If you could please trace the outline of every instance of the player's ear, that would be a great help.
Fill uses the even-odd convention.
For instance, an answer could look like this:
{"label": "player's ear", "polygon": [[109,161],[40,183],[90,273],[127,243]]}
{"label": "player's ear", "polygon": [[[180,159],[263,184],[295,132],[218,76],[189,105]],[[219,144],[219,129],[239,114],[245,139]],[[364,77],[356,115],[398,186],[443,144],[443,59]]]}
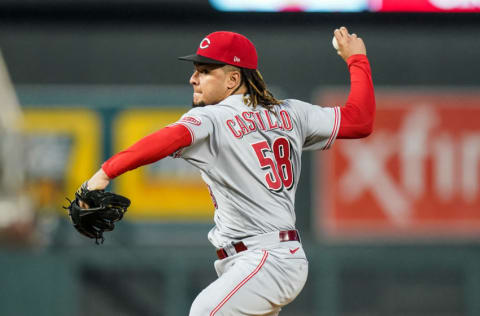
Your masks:
{"label": "player's ear", "polygon": [[236,70],[232,70],[234,71],[230,71],[227,75],[227,86],[229,89],[233,89],[237,87],[241,84],[241,75],[240,71]]}

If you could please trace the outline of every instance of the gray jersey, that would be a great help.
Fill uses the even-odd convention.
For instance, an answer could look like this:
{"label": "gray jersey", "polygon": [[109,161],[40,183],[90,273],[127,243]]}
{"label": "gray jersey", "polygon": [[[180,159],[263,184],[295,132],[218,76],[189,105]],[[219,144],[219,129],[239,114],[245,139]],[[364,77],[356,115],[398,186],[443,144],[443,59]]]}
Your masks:
{"label": "gray jersey", "polygon": [[242,95],[232,95],[218,104],[190,109],[176,124],[186,125],[192,136],[192,144],[175,153],[175,157],[180,157],[200,169],[202,177],[208,186],[215,206],[215,226],[209,233],[209,240],[215,247],[220,248],[232,241],[277,230],[288,230],[295,229],[295,211],[294,202],[301,169],[301,150],[329,149],[336,137],[340,122],[340,108],[322,107],[296,100],[286,100],[280,105],[274,107],[274,113],[260,106],[254,110],[244,104]]}

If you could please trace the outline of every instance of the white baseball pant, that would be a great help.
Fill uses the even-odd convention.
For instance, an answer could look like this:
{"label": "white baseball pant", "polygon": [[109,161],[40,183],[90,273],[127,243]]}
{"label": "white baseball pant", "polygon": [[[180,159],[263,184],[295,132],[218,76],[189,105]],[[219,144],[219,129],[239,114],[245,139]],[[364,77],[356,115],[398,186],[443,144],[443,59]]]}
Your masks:
{"label": "white baseball pant", "polygon": [[247,244],[248,250],[235,254],[224,259],[215,261],[215,268],[219,278],[202,291],[196,298],[192,304],[189,316],[225,316],[254,315],[271,316],[278,315],[282,307],[294,300],[304,286],[307,278],[308,270],[308,264],[301,243],[297,241],[279,242],[262,246],[262,241],[257,239],[252,246]]}

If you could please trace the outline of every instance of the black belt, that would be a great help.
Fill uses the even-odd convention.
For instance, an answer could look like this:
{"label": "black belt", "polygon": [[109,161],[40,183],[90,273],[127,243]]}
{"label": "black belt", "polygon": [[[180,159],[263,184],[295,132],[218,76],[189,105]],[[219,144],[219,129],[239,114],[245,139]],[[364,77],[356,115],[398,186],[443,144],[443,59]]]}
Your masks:
{"label": "black belt", "polygon": [[[279,234],[279,241],[281,242],[294,241],[300,241],[300,239],[299,234],[297,230],[290,230],[286,231],[280,231]],[[240,242],[236,242],[232,244],[233,248],[236,252],[237,253],[244,251],[248,249],[245,244],[241,241]],[[223,259],[228,257],[229,256],[224,247],[216,251],[219,259]]]}

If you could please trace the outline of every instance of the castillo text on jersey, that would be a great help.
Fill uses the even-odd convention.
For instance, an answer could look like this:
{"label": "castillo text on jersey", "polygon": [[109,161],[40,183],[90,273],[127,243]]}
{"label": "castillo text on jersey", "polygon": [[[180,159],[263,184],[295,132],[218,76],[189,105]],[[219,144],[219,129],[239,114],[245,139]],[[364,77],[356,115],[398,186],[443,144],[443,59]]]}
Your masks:
{"label": "castillo text on jersey", "polygon": [[245,135],[258,130],[268,131],[266,130],[280,129],[288,131],[293,129],[292,121],[288,112],[284,108],[275,114],[267,109],[257,111],[248,111],[243,112],[239,115],[235,115],[232,119],[227,119],[226,124],[229,129],[236,138],[241,138]]}

